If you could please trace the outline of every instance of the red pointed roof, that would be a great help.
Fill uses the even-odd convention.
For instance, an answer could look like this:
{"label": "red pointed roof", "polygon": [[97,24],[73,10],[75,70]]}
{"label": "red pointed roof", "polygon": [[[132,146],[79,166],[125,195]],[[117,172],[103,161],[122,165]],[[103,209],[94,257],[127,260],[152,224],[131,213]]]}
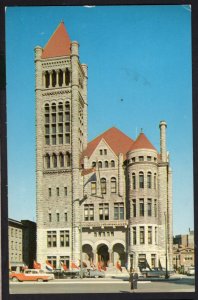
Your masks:
{"label": "red pointed roof", "polygon": [[71,42],[68,34],[64,25],[64,22],[61,22],[43,49],[42,58],[46,58],[57,57],[66,56],[70,55],[70,44]]}
{"label": "red pointed roof", "polygon": [[133,144],[133,140],[126,135],[118,129],[114,127],[112,127],[100,135],[90,142],[88,144],[87,149],[82,153],[84,154],[81,155],[90,157],[102,139],[104,139],[106,142],[114,152],[117,156],[120,152],[124,154],[124,157],[130,148],[131,150],[131,148]]}
{"label": "red pointed roof", "polygon": [[139,149],[149,149],[157,151],[155,147],[153,146],[145,135],[144,133],[140,133],[136,140],[135,141],[130,149],[130,151],[131,151]]}

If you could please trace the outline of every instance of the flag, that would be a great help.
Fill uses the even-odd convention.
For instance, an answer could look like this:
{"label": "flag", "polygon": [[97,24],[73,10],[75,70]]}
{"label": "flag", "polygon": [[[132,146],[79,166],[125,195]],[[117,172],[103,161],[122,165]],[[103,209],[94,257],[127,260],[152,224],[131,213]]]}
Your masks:
{"label": "flag", "polygon": [[86,182],[85,181],[84,188],[89,182],[96,181],[97,180],[96,173],[95,174],[95,169],[91,172],[94,172]]}
{"label": "flag", "polygon": [[62,262],[60,262],[61,267],[61,271],[67,271],[68,269],[66,265],[67,264],[65,264]]}
{"label": "flag", "polygon": [[71,268],[74,269],[79,269],[79,268],[73,261],[71,264]]}
{"label": "flag", "polygon": [[41,269],[41,264],[37,262],[34,260],[33,264],[33,268],[36,269]]}
{"label": "flag", "polygon": [[47,259],[46,262],[46,268],[48,271],[52,271],[53,269],[53,267]]}

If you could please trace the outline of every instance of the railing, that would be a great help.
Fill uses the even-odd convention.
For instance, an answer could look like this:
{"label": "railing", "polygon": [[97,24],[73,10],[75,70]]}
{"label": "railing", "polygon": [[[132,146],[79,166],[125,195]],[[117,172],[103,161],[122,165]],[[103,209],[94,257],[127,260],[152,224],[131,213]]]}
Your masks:
{"label": "railing", "polygon": [[114,227],[120,226],[127,227],[128,225],[128,220],[101,220],[99,221],[83,221],[82,223],[82,227],[109,227],[116,226]]}

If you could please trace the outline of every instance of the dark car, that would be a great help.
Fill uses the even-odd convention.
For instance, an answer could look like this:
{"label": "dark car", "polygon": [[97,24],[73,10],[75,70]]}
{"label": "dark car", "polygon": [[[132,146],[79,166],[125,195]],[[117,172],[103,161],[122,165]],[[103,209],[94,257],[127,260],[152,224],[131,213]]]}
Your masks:
{"label": "dark car", "polygon": [[77,269],[76,271],[72,270],[64,271],[57,269],[53,271],[53,272],[55,279],[59,279],[74,278],[78,278],[79,276],[79,272]]}
{"label": "dark car", "polygon": [[[145,277],[154,277],[156,278],[165,277],[166,273],[166,270],[165,269],[155,268],[148,271],[145,271],[144,274]],[[170,272],[167,272],[168,278],[170,274],[168,273]]]}

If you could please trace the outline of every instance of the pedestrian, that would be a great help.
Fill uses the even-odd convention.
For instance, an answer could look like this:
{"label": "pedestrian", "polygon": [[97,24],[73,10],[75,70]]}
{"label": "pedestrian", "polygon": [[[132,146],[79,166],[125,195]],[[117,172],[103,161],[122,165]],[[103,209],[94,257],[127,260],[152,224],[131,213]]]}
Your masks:
{"label": "pedestrian", "polygon": [[136,288],[137,290],[137,285],[138,275],[135,271],[135,270],[131,268],[130,270],[130,274],[129,279],[131,291],[132,289],[133,293]]}

